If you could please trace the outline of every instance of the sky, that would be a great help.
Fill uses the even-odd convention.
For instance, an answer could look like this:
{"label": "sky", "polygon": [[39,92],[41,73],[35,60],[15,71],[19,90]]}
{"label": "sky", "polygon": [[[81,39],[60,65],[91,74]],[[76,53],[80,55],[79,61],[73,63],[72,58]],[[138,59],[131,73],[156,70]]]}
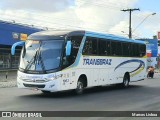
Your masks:
{"label": "sky", "polygon": [[[153,38],[153,35],[157,35],[157,32],[160,31],[160,9],[159,4],[160,6],[160,0],[0,0],[0,20],[11,21],[15,21],[16,23],[20,23],[24,24],[33,25],[37,27],[45,28],[51,30],[78,29],[106,33],[118,35],[128,37],[129,25],[129,12],[124,12],[120,10],[126,9],[139,8],[141,11],[132,11],[132,33],[134,39],[145,38]],[[157,13],[153,16],[152,13]]]}

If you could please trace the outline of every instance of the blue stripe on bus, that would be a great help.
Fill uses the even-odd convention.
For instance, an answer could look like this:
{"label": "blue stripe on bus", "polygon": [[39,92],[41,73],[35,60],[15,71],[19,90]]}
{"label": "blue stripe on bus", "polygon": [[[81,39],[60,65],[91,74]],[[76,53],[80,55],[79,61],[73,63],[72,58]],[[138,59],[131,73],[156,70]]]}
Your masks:
{"label": "blue stripe on bus", "polygon": [[126,42],[130,42],[144,44],[146,43],[143,41],[130,39],[123,37],[110,34],[97,33],[86,31],[85,34],[86,36],[93,37],[101,38],[113,40],[122,41]]}
{"label": "blue stripe on bus", "polygon": [[131,59],[133,60],[128,60],[123,62],[118,65],[117,66],[114,70],[115,71],[116,70],[123,65],[134,62],[140,63],[140,65],[134,70],[129,73],[131,73],[136,71],[142,67],[144,68],[145,67],[145,63],[141,60],[135,59]]}

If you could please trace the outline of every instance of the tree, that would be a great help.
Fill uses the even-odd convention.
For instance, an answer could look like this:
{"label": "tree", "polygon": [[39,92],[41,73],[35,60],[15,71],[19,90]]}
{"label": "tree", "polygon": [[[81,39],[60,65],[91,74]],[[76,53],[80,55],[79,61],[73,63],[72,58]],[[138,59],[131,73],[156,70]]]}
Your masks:
{"label": "tree", "polygon": [[155,35],[154,34],[153,39],[157,39],[157,35]]}

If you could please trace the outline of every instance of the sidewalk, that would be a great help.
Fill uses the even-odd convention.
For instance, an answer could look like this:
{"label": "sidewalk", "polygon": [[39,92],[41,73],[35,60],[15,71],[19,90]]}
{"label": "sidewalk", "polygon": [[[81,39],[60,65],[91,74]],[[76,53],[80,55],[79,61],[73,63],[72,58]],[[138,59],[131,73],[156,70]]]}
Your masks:
{"label": "sidewalk", "polygon": [[0,71],[0,88],[13,87],[17,86],[16,83],[17,75],[17,71]]}

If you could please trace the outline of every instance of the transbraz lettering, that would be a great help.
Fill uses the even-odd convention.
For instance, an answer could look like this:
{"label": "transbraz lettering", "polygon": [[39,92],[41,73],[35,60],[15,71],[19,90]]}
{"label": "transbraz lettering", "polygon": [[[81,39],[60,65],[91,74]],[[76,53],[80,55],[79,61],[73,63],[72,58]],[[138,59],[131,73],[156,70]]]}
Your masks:
{"label": "transbraz lettering", "polygon": [[83,61],[83,65],[111,65],[112,59],[85,59],[84,57]]}

